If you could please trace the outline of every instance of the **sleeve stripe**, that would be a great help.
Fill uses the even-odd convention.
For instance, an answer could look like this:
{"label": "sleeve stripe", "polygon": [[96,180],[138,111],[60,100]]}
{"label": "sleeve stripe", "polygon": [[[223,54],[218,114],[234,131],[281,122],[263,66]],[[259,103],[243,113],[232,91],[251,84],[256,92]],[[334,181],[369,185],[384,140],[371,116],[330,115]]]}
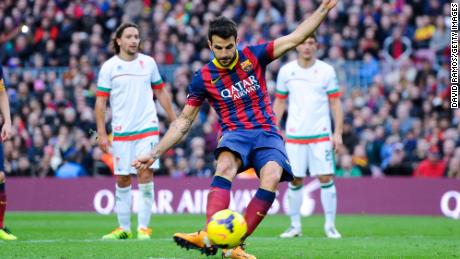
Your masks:
{"label": "sleeve stripe", "polygon": [[96,92],[96,96],[107,97],[111,96],[110,95],[108,92],[98,91]]}
{"label": "sleeve stripe", "polygon": [[289,93],[288,91],[282,91],[278,89],[276,89],[276,94],[283,95],[283,96],[287,96]]}
{"label": "sleeve stripe", "polygon": [[163,80],[161,78],[160,80],[153,82],[151,82],[151,84],[152,86],[157,85],[163,84]]}
{"label": "sleeve stripe", "polygon": [[278,93],[276,93],[275,96],[275,98],[280,99],[287,99],[288,97],[288,95],[282,95]]}
{"label": "sleeve stripe", "polygon": [[159,83],[161,84],[153,84],[153,82],[151,86],[153,90],[157,90],[161,89],[165,87],[165,83],[163,82]]}
{"label": "sleeve stripe", "polygon": [[333,90],[327,91],[328,96],[329,95],[332,94],[339,92],[339,89],[335,89]]}
{"label": "sleeve stripe", "polygon": [[110,90],[110,88],[106,88],[99,86],[97,87],[97,91],[106,92],[106,93],[110,93],[111,88]]}
{"label": "sleeve stripe", "polygon": [[341,92],[337,92],[329,94],[328,93],[328,98],[336,98],[341,96]]}
{"label": "sleeve stripe", "polygon": [[196,98],[189,98],[188,100],[187,98],[186,104],[191,106],[198,107],[202,105],[203,101],[200,100]]}

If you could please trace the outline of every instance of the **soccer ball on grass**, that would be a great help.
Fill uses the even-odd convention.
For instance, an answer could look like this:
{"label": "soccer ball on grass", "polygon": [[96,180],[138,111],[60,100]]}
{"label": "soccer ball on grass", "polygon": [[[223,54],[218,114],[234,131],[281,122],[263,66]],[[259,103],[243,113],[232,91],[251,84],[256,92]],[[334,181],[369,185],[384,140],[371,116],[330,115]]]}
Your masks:
{"label": "soccer ball on grass", "polygon": [[237,212],[228,209],[219,211],[212,216],[207,226],[208,237],[213,244],[219,247],[224,248],[232,248],[240,245],[242,239],[247,231],[247,224],[243,216]]}

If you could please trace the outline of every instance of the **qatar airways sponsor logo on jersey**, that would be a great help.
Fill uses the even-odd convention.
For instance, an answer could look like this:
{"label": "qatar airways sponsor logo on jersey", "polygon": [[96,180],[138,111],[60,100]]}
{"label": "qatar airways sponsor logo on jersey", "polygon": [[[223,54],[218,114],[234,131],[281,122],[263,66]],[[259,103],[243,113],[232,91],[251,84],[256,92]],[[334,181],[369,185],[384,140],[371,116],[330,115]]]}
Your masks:
{"label": "qatar airways sponsor logo on jersey", "polygon": [[260,86],[259,82],[254,75],[252,75],[247,78],[240,81],[232,85],[229,89],[225,89],[221,90],[220,94],[224,99],[231,98],[234,100],[236,100],[240,99],[249,94],[256,91],[260,88]]}

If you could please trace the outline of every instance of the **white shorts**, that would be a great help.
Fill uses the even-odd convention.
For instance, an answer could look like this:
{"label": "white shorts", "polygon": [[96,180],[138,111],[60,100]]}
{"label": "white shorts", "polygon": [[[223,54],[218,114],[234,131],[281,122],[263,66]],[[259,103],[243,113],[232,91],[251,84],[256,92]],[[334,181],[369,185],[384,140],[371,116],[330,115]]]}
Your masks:
{"label": "white shorts", "polygon": [[329,140],[324,142],[315,143],[307,144],[302,144],[286,143],[286,151],[291,164],[292,171],[295,177],[301,178],[302,177],[306,177],[307,167],[310,173],[310,176],[329,175],[335,173],[335,169],[334,152],[332,148],[332,144]]}
{"label": "white shorts", "polygon": [[[150,152],[153,148],[159,141],[159,137],[160,136],[156,135],[132,141],[114,141],[112,144],[112,149],[114,164],[114,175],[122,175],[137,174],[137,170],[131,166],[131,164],[137,156]],[[151,169],[159,169],[159,159],[152,164]]]}

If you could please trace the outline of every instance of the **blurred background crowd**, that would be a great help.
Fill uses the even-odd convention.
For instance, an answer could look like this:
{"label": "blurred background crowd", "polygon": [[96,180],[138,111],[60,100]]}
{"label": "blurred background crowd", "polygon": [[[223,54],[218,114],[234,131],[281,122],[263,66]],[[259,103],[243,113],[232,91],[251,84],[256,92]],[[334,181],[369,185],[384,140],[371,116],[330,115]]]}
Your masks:
{"label": "blurred background crowd", "polygon": [[[301,20],[312,14],[319,1],[307,0],[215,0],[145,0],[141,1],[107,0],[78,0],[74,1],[54,0],[1,0],[0,5],[0,60],[3,67],[12,110],[14,138],[4,143],[5,172],[10,176],[67,177],[111,175],[111,155],[102,153],[96,145],[94,107],[97,73],[101,64],[113,54],[109,45],[112,33],[121,22],[133,21],[139,24],[143,45],[143,52],[154,57],[172,95],[177,112],[185,104],[187,87],[194,71],[211,59],[211,54],[207,47],[207,27],[210,20],[220,15],[233,18],[239,25],[240,48],[273,39],[292,31]],[[344,144],[337,155],[337,175],[341,177],[380,176],[451,177],[460,179],[460,109],[450,109],[450,2],[446,0],[342,0],[317,31],[319,45],[318,56],[336,68],[343,94],[342,99],[345,113]],[[186,141],[164,156],[159,174],[180,177],[192,176],[207,177],[212,176],[214,168],[212,151],[217,145],[218,127],[215,113],[205,104]],[[273,95],[277,72],[282,64],[297,57],[293,51],[281,59],[272,63],[267,72],[268,88]],[[167,128],[164,112],[159,108],[162,133]]]}

